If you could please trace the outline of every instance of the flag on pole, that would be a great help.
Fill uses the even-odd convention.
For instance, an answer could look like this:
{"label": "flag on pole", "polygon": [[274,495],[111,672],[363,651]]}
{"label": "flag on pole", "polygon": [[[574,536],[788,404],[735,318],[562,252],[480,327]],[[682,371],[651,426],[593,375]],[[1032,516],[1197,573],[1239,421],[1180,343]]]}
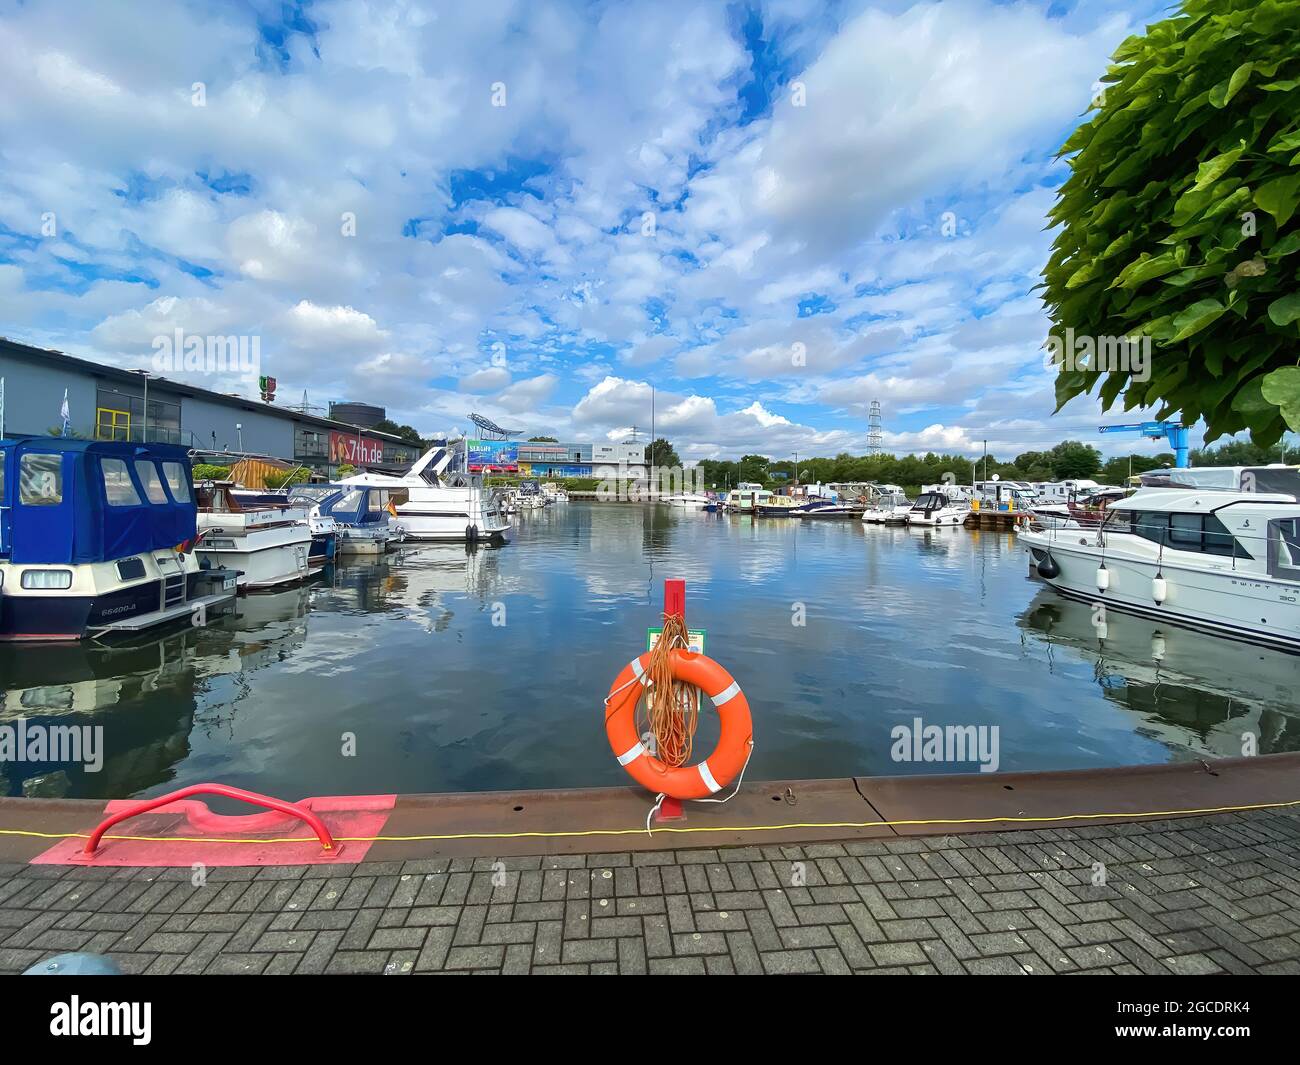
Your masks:
{"label": "flag on pole", "polygon": [[60,415],[62,424],[61,429],[61,436],[68,436],[70,417],[68,391],[65,387],[65,393],[61,406]]}

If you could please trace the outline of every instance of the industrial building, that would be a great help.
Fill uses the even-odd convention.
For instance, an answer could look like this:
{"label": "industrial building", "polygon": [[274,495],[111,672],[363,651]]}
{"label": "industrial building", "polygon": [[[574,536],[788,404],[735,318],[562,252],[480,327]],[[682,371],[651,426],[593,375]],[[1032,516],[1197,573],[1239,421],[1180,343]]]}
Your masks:
{"label": "industrial building", "polygon": [[[0,436],[57,435],[63,427],[65,395],[69,435],[92,439],[156,441],[180,444],[194,449],[202,461],[223,461],[225,456],[263,455],[307,466],[320,476],[333,477],[344,462],[359,469],[401,471],[417,459],[420,449],[401,438],[372,428],[384,416],[384,409],[354,402],[332,405],[333,418],[195,386],[145,370],[125,370],[0,337],[0,378],[3,382],[3,403],[0,407]],[[342,412],[360,415],[357,421],[340,420]]]}

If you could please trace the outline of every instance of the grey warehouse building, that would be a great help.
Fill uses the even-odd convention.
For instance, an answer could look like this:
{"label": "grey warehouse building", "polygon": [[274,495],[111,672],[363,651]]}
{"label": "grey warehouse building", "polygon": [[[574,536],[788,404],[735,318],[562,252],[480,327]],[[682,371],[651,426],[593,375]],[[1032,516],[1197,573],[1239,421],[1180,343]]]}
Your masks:
{"label": "grey warehouse building", "polygon": [[[419,449],[402,438],[367,427],[187,384],[170,378],[109,366],[0,337],[0,377],[4,383],[3,430],[6,437],[58,433],[66,389],[70,433],[83,438],[114,440],[152,440],[180,444],[207,455],[262,455],[308,466],[322,476],[333,477],[342,461],[361,469],[400,470],[419,458]],[[146,379],[148,402],[147,418],[145,408]]]}

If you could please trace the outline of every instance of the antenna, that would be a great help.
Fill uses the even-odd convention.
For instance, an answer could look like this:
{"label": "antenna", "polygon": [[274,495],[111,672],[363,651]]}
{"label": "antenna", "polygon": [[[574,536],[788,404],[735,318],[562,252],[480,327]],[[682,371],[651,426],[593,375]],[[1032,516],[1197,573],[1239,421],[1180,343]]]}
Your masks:
{"label": "antenna", "polygon": [[868,440],[867,445],[869,454],[876,455],[881,453],[883,447],[881,402],[873,398],[870,405]]}

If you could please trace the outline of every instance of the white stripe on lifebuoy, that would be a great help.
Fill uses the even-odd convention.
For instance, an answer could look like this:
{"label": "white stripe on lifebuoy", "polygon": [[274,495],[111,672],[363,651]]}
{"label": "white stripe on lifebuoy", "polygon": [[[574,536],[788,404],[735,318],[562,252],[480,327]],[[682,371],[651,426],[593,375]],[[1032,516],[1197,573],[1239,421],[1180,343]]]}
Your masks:
{"label": "white stripe on lifebuoy", "polygon": [[739,694],[741,690],[737,682],[733,681],[731,685],[711,698],[716,706],[721,706]]}
{"label": "white stripe on lifebuoy", "polygon": [[699,763],[698,770],[702,780],[711,793],[715,793],[721,790],[721,786],[717,783],[708,767],[707,760]]}
{"label": "white stripe on lifebuoy", "polygon": [[634,746],[617,758],[620,765],[625,766],[634,761],[639,757],[646,752],[645,748],[642,743],[638,741]]}
{"label": "white stripe on lifebuoy", "polygon": [[640,663],[639,658],[633,660],[630,664],[636,678],[643,686],[648,686],[649,682],[647,674]]}

